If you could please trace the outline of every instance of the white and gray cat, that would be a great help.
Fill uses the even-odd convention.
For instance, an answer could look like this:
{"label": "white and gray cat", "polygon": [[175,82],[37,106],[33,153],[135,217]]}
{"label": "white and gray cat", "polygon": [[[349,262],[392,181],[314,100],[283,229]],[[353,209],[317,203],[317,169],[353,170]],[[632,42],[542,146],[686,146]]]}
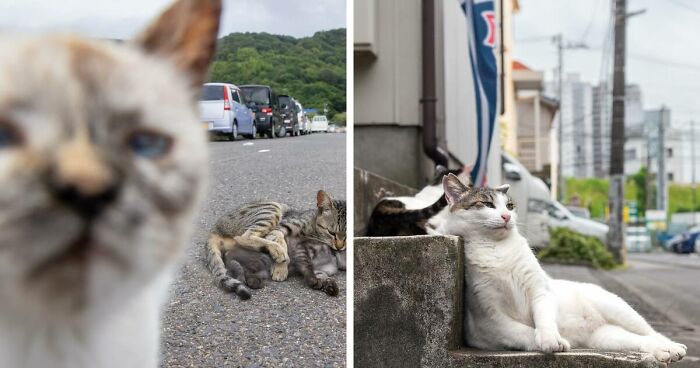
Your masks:
{"label": "white and gray cat", "polygon": [[654,330],[646,321],[621,298],[593,284],[551,279],[540,266],[526,240],[517,230],[515,205],[507,193],[508,185],[491,189],[466,187],[455,175],[447,175],[442,182],[449,205],[447,216],[436,229],[436,233],[462,236],[465,240],[466,269],[466,292],[465,339],[470,346],[485,349],[499,350],[510,349],[549,352],[567,351],[571,348],[589,348],[612,351],[640,351],[650,353],[660,362],[676,362],[686,355],[686,346],[672,341]]}
{"label": "white and gray cat", "polygon": [[194,218],[206,188],[207,168],[206,138],[197,115],[196,100],[215,49],[221,6],[220,0],[179,0],[133,42],[120,44],[65,35],[27,37],[0,35],[0,223],[0,367],[158,367],[161,306],[167,296],[169,280],[189,238]]}

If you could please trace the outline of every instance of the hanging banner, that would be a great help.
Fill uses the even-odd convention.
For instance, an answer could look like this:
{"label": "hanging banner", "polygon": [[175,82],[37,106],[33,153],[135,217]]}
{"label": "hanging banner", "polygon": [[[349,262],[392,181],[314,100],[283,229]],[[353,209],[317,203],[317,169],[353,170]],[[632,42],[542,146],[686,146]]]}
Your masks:
{"label": "hanging banner", "polygon": [[477,157],[471,173],[471,179],[473,184],[478,187],[486,185],[487,162],[498,110],[498,65],[495,51],[497,36],[496,16],[494,0],[459,0],[467,22],[470,63],[475,89],[477,128]]}

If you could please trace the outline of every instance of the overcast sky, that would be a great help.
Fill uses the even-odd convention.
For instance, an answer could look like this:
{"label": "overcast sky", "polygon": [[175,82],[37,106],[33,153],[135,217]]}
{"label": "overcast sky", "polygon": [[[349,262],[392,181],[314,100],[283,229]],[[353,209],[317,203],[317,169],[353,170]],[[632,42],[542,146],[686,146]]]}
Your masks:
{"label": "overcast sky", "polygon": [[[63,31],[78,32],[92,37],[125,39],[133,36],[172,1],[168,0],[97,0],[93,1],[75,0],[0,0],[0,30],[10,29],[24,32]],[[233,32],[264,32],[289,35],[297,37],[311,36],[316,31],[346,27],[346,0],[224,0],[224,9],[221,36]]]}
{"label": "overcast sky", "polygon": [[[627,31],[627,83],[636,83],[641,86],[645,108],[657,108],[664,104],[671,108],[672,120],[678,122],[693,120],[700,121],[700,14],[700,0],[627,0],[628,11],[647,9],[646,13],[629,19]],[[565,72],[580,72],[583,80],[596,84],[599,80],[603,46],[609,19],[611,0],[520,0],[521,12],[514,16],[515,57],[533,69],[547,71],[546,78],[550,79],[557,60],[555,46],[544,37],[562,32],[566,40],[573,42],[586,42],[590,50],[572,50],[565,53]]]}

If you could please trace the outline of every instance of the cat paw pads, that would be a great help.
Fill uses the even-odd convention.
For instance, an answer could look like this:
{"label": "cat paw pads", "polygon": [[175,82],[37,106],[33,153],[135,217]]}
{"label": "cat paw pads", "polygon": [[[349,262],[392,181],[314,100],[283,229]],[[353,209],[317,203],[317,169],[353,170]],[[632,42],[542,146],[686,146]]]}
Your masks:
{"label": "cat paw pads", "polygon": [[328,279],[324,280],[321,288],[327,295],[332,296],[337,296],[339,293],[339,289],[335,280],[333,279]]}

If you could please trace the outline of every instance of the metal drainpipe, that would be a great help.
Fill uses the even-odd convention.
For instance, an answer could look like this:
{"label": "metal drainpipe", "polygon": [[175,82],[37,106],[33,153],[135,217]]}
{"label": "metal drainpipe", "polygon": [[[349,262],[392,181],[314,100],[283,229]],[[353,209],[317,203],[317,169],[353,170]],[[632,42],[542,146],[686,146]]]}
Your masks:
{"label": "metal drainpipe", "polygon": [[435,7],[434,0],[422,0],[422,79],[423,95],[420,101],[422,105],[423,123],[422,136],[423,134],[423,152],[437,165],[442,165],[448,168],[449,161],[447,152],[438,146],[436,130],[436,87],[435,38]]}

